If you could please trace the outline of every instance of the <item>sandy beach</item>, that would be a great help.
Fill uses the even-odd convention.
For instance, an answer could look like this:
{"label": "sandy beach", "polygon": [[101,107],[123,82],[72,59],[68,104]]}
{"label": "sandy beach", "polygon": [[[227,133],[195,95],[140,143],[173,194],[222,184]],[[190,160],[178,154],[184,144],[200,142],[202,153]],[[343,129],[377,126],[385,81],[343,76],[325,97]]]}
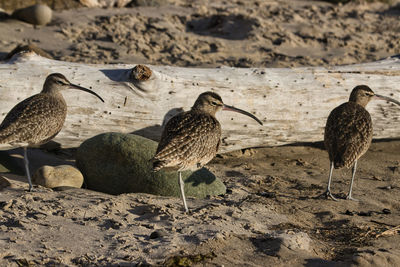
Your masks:
{"label": "sandy beach", "polygon": [[[400,224],[400,133],[398,138],[387,140],[374,140],[369,150],[359,161],[353,194],[359,201],[345,200],[351,177],[351,169],[334,170],[332,192],[343,199],[337,202],[317,197],[325,191],[329,169],[328,155],[322,142],[274,147],[252,148],[217,155],[206,167],[224,182],[227,188],[227,194],[203,199],[188,198],[190,215],[183,214],[181,199],[137,193],[110,195],[85,189],[62,188],[55,190],[41,187],[35,192],[28,192],[21,156],[22,149],[0,152],[1,164],[12,168],[2,168],[0,179],[0,266],[319,266],[400,266],[400,236],[396,227]],[[148,1],[159,5],[117,8],[100,8],[56,9],[49,25],[36,27],[14,19],[0,19],[0,58],[4,57],[18,45],[30,43],[42,49],[57,60],[94,64],[135,63],[189,67],[272,67],[327,66],[371,62],[400,53],[400,3],[367,2],[339,5],[317,1],[242,1],[175,1]],[[32,169],[45,165],[74,164],[76,149],[32,149],[30,153]]]}

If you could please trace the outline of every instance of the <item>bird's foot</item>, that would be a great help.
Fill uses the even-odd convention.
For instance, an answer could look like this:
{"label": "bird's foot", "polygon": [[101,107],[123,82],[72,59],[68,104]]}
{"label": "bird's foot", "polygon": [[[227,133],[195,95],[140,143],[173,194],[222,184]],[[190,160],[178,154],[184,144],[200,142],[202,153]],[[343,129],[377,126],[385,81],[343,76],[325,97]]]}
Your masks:
{"label": "bird's foot", "polygon": [[347,200],[358,201],[360,200],[354,198],[350,195],[349,194],[346,198]]}
{"label": "bird's foot", "polygon": [[335,201],[339,201],[337,198],[336,199],[328,189],[327,191],[317,197],[318,198],[323,198],[328,199],[330,198]]}

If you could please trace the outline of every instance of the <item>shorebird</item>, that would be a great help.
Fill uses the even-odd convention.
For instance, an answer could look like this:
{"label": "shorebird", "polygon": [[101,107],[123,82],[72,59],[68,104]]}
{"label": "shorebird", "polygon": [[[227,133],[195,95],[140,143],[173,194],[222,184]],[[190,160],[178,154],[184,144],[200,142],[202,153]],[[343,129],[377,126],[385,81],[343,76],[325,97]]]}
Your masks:
{"label": "shorebird", "polygon": [[373,130],[371,117],[369,113],[365,108],[369,101],[374,98],[389,101],[394,103],[400,106],[400,102],[389,97],[376,94],[366,85],[360,85],[355,87],[352,91],[348,102],[344,103],[332,110],[327,120],[325,128],[324,140],[325,146],[328,152],[330,161],[330,170],[326,193],[322,194],[333,199],[337,200],[331,193],[330,188],[333,170],[344,167],[350,168],[352,165],[352,178],[347,199],[356,200],[352,196],[352,189],[358,160],[368,149],[371,143],[373,134]]}
{"label": "shorebird", "polygon": [[252,118],[262,125],[262,122],[249,112],[224,104],[220,96],[213,92],[205,92],[199,95],[190,111],[180,113],[171,118],[166,124],[164,129],[153,160],[153,170],[156,171],[163,169],[177,171],[180,190],[185,212],[188,212],[184,189],[184,183],[181,176],[181,172],[185,170],[195,170],[200,168],[209,162],[216,154],[220,145],[221,127],[215,116],[217,111],[224,110],[239,112]]}
{"label": "shorebird", "polygon": [[103,103],[105,101],[97,94],[89,89],[70,83],[61,73],[53,73],[48,76],[45,81],[41,92],[24,100],[19,103],[9,111],[0,126],[0,148],[24,147],[24,161],[26,174],[29,184],[29,191],[32,191],[32,185],[27,154],[27,147],[34,145],[38,145],[46,143],[56,136],[60,131],[65,121],[67,110],[67,105],[60,91],[67,88],[78,89],[92,94],[99,98]]}

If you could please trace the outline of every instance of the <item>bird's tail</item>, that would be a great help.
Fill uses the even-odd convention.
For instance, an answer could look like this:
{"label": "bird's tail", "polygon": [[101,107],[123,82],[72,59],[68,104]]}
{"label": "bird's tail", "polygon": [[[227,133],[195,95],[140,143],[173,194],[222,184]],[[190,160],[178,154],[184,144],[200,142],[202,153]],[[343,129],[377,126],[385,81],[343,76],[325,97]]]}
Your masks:
{"label": "bird's tail", "polygon": [[7,127],[3,127],[3,125],[0,125],[0,150],[6,150],[15,148],[20,147],[28,146],[30,144],[20,140],[18,133],[14,132],[13,129]]}
{"label": "bird's tail", "polygon": [[165,162],[158,160],[153,158],[152,160],[151,158],[151,160],[153,164],[153,171],[156,172],[160,170],[165,166]]}
{"label": "bird's tail", "polygon": [[16,147],[10,143],[16,140],[14,140],[15,138],[12,134],[8,133],[5,131],[0,130],[0,149],[8,149]]}

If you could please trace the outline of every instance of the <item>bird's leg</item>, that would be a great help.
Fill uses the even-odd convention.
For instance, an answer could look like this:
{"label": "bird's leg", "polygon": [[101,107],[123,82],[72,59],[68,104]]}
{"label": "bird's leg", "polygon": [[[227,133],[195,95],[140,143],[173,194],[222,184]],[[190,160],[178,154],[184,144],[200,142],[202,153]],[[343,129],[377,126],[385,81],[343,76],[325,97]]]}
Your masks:
{"label": "bird's leg", "polygon": [[353,166],[352,171],[352,178],[350,186],[349,192],[346,198],[346,199],[358,201],[358,200],[352,197],[352,189],[355,175],[356,171],[357,164],[357,160],[356,160]]}
{"label": "bird's leg", "polygon": [[328,182],[326,191],[321,196],[321,197],[324,196],[327,198],[330,198],[335,201],[337,201],[339,200],[335,198],[332,194],[330,190],[331,181],[334,167],[334,163],[332,160],[330,163],[330,170]]}
{"label": "bird's leg", "polygon": [[184,181],[182,179],[181,173],[182,172],[178,171],[179,177],[179,183],[180,187],[181,195],[183,202],[186,214],[187,213],[189,212],[186,201],[185,197],[184,186]]}
{"label": "bird's leg", "polygon": [[29,168],[29,163],[27,153],[27,147],[24,147],[24,161],[26,174],[28,179],[29,187],[29,191],[31,192],[33,187],[32,185],[30,173]]}

